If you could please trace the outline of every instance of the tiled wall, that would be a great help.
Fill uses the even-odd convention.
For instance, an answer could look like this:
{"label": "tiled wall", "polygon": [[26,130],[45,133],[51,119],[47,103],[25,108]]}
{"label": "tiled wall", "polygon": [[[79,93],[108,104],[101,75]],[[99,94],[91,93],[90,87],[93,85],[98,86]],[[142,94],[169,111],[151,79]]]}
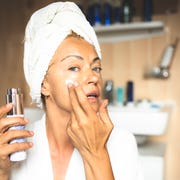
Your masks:
{"label": "tiled wall", "polygon": [[147,68],[154,66],[158,64],[161,58],[164,48],[170,43],[174,42],[175,38],[178,37],[180,38],[180,22],[179,24],[180,13],[177,14],[159,17],[157,19],[163,20],[166,26],[164,35],[159,37],[122,42],[117,43],[113,44],[109,44],[105,43],[101,44],[103,56],[103,75],[105,80],[109,79],[113,79],[115,87],[120,86],[126,88],[126,83],[129,79],[134,81],[135,95],[135,100],[144,99],[149,99],[153,101],[169,101],[174,103],[175,105],[173,109],[169,123],[168,128],[165,135],[161,137],[152,137],[151,140],[156,141],[164,141],[167,145],[165,161],[166,162],[165,166],[166,166],[165,176],[166,180],[175,180],[180,179],[180,85],[179,81],[180,73],[180,42],[178,45],[173,61],[170,71],[170,77],[164,80],[160,79],[144,79],[143,75]]}

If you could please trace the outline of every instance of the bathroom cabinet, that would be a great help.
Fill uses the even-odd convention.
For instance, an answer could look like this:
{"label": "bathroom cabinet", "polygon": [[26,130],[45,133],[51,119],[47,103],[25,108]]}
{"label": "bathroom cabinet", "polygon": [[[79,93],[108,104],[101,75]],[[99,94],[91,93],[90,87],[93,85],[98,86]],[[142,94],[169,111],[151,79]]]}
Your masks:
{"label": "bathroom cabinet", "polygon": [[144,146],[139,146],[138,148],[140,156],[141,166],[142,164],[142,170],[144,175],[144,179],[147,180],[164,180],[165,162],[164,158],[165,158],[166,145],[163,143],[148,142],[143,145]]}
{"label": "bathroom cabinet", "polygon": [[151,106],[142,107],[130,106],[131,107],[125,106],[108,106],[109,115],[114,125],[119,129],[124,129],[130,132],[135,136],[138,146],[138,150],[139,152],[143,175],[145,180],[163,180],[164,176],[165,166],[165,162],[164,157],[165,159],[166,144],[159,142],[153,142],[148,138],[151,136],[158,136],[162,135],[166,132],[168,124],[170,112],[169,112],[171,107],[168,103],[162,102],[160,107],[155,108]]}

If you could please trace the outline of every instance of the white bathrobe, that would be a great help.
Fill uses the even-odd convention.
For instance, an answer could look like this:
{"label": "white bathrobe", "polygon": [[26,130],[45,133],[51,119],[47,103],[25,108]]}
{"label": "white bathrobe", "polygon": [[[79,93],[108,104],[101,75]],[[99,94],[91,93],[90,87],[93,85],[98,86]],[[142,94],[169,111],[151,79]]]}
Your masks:
{"label": "white bathrobe", "polygon": [[[47,137],[46,133],[45,122],[45,116],[43,116],[41,120],[36,121],[31,127],[35,134],[32,140],[34,144],[33,148],[28,151],[28,156],[26,160],[22,162],[14,164],[12,169],[11,174],[10,180],[53,180],[53,173]],[[130,133],[119,129],[115,126],[111,134],[107,145],[110,158],[115,179],[118,180],[141,180],[143,179],[141,170],[140,165],[136,142],[134,136]],[[67,169],[65,180],[72,180],[76,179],[81,180],[85,180],[85,173],[82,159],[77,149],[74,149],[72,156]]]}

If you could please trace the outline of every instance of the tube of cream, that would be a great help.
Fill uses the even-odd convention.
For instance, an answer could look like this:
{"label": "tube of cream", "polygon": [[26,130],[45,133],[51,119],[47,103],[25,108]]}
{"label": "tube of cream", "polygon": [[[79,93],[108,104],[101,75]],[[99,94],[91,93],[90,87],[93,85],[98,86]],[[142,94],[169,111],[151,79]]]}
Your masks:
{"label": "tube of cream", "polygon": [[[13,107],[11,111],[7,113],[7,117],[24,117],[23,99],[23,95],[20,88],[9,88],[7,91],[6,99],[6,103],[12,103],[13,105]],[[10,160],[13,161],[21,161],[25,159],[26,159],[26,152],[24,151],[19,151],[10,155]],[[19,138],[11,141],[10,143],[19,143],[27,141],[23,138]],[[24,126],[13,126],[15,127],[11,127],[10,130],[21,130],[25,128]]]}

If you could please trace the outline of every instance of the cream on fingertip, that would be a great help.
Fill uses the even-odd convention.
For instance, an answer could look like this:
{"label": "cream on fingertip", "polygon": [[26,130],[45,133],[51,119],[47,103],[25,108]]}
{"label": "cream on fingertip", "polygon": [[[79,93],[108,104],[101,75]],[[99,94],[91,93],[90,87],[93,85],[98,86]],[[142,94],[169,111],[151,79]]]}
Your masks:
{"label": "cream on fingertip", "polygon": [[68,87],[71,87],[73,85],[74,86],[78,86],[78,85],[77,81],[70,80],[66,80],[66,82],[65,82]]}
{"label": "cream on fingertip", "polygon": [[74,84],[74,81],[70,80],[66,80],[65,82],[68,87],[70,84]]}

